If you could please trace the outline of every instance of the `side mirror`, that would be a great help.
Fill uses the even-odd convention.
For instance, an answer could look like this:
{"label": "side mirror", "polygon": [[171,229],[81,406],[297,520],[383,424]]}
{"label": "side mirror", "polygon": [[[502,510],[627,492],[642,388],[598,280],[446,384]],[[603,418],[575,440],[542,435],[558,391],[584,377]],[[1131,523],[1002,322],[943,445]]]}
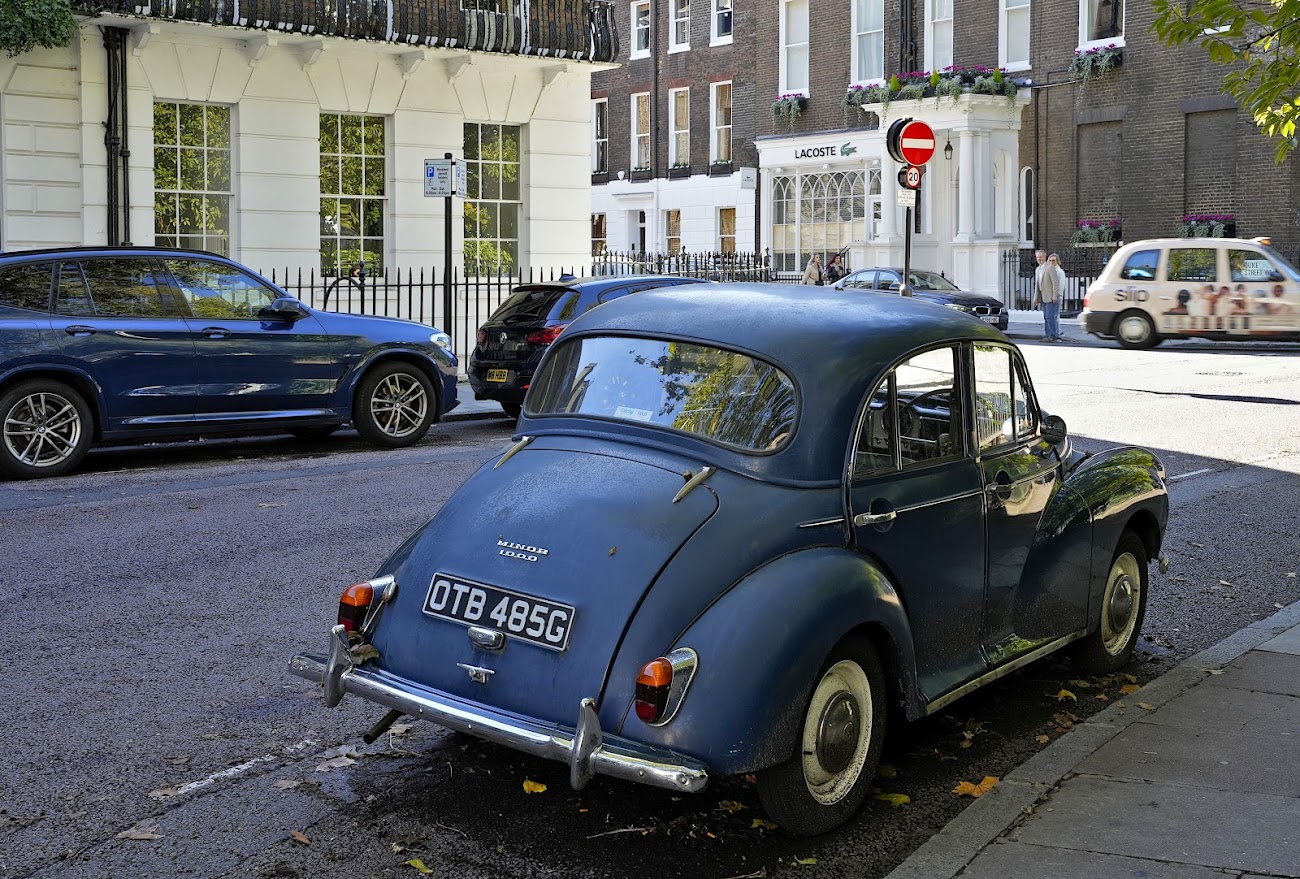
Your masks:
{"label": "side mirror", "polygon": [[260,314],[275,319],[294,321],[303,317],[306,313],[298,300],[290,297],[280,297],[261,310]]}
{"label": "side mirror", "polygon": [[1270,272],[1268,280],[1272,282],[1280,282],[1284,280],[1284,277],[1282,273],[1276,270]]}
{"label": "side mirror", "polygon": [[1054,445],[1058,445],[1066,440],[1068,433],[1066,423],[1062,417],[1054,415],[1045,415],[1042,420],[1042,437],[1048,442]]}

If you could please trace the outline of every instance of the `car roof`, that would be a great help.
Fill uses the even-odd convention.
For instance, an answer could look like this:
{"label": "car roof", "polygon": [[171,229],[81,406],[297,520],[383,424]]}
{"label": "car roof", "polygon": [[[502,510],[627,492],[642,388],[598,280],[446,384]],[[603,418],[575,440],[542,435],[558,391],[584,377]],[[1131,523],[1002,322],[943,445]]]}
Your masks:
{"label": "car roof", "polygon": [[813,482],[840,481],[847,447],[862,399],[873,390],[883,372],[908,353],[945,340],[1008,341],[998,329],[942,305],[904,297],[848,297],[833,288],[765,283],[721,283],[663,288],[613,300],[578,317],[564,334],[564,340],[586,335],[618,334],[678,338],[746,352],[779,365],[797,382],[802,399],[801,419],[795,438],[781,453],[763,458],[719,451],[719,459],[731,455],[730,467],[783,481]]}
{"label": "car roof", "polygon": [[515,292],[524,290],[567,289],[592,289],[628,285],[653,281],[671,282],[676,285],[710,283],[704,279],[672,275],[643,274],[637,275],[603,276],[589,276],[522,283],[511,289]]}
{"label": "car roof", "polygon": [[79,245],[64,247],[0,252],[0,258],[48,257],[55,255],[144,255],[180,254],[201,256],[230,262],[230,258],[216,253],[202,250],[180,248],[136,245]]}

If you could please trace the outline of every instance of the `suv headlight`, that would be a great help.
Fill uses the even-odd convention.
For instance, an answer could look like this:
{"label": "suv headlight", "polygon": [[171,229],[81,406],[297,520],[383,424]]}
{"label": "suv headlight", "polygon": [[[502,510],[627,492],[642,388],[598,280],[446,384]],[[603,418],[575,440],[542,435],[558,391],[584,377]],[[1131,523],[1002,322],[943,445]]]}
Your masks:
{"label": "suv headlight", "polygon": [[432,343],[449,351],[452,351],[452,341],[449,335],[443,332],[436,332],[431,335],[430,340]]}
{"label": "suv headlight", "polygon": [[966,313],[971,313],[971,307],[955,303],[945,303],[946,307]]}

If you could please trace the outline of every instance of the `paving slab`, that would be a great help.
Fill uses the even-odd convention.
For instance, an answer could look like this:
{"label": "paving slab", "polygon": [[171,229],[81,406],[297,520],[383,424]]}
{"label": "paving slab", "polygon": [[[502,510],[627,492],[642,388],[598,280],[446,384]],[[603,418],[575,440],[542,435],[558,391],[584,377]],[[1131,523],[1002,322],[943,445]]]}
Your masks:
{"label": "paving slab", "polygon": [[[1139,723],[1190,728],[1194,730],[1216,729],[1241,731],[1250,723],[1286,710],[1296,711],[1298,704],[1293,695],[1278,693],[1268,688],[1250,686],[1255,675],[1247,676],[1246,672],[1231,665],[1220,675],[1211,676],[1204,686],[1195,688],[1168,702],[1157,711],[1148,713],[1139,719]],[[1139,690],[1131,699],[1141,700],[1142,694]],[[1296,680],[1291,685],[1300,685]]]}
{"label": "paving slab", "polygon": [[1272,652],[1283,653],[1300,656],[1300,629],[1294,628],[1277,636],[1261,645],[1258,649]]}
{"label": "paving slab", "polygon": [[1227,698],[1225,690],[1232,689],[1300,697],[1300,657],[1280,652],[1264,652],[1261,648],[1243,656],[1225,668],[1222,675],[1212,675],[1205,689]]}
{"label": "paving slab", "polygon": [[1257,699],[1289,700],[1292,704],[1291,714],[1276,713],[1258,719],[1238,729],[1220,726],[1201,729],[1152,723],[1134,724],[1079,764],[1078,772],[1082,774],[1196,786],[1218,790],[1300,797],[1300,763],[1295,759],[1300,751],[1300,702],[1292,698],[1255,694]]}
{"label": "paving slab", "polygon": [[1125,781],[1082,775],[1067,780],[1049,802],[1011,832],[1013,841],[1065,850],[1116,855],[1300,879],[1300,799],[1161,783]]}
{"label": "paving slab", "polygon": [[1194,865],[1071,850],[1064,850],[1011,842],[1002,842],[986,848],[960,875],[962,879],[1080,879],[1108,879],[1112,877],[1143,877],[1147,879],[1237,879],[1237,870],[1227,871]]}

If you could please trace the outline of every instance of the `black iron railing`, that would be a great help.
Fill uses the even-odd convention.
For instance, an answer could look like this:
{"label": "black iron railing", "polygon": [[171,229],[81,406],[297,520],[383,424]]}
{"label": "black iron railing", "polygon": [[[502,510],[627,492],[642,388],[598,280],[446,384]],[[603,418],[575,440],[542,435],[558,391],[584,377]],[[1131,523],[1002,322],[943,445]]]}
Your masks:
{"label": "black iron railing", "polygon": [[774,271],[770,257],[764,254],[727,252],[671,253],[603,251],[592,258],[592,276],[612,276],[642,274],[662,274],[691,277],[719,281],[747,281],[798,282],[801,275]]}
{"label": "black iron railing", "polygon": [[[1070,248],[1059,253],[1067,281],[1061,309],[1062,316],[1073,317],[1083,309],[1083,299],[1089,285],[1098,277],[1109,258],[1115,252],[1113,247],[1099,248]],[[1033,249],[1004,250],[1001,263],[1001,288],[1003,301],[1011,309],[1032,310],[1037,263]]]}
{"label": "black iron railing", "polygon": [[105,13],[354,39],[386,41],[413,45],[455,47],[491,52],[607,62],[616,60],[619,44],[612,3],[607,0],[532,0],[526,20],[517,0],[475,4],[478,8],[463,8],[459,0],[393,0],[392,4],[372,0],[147,0],[73,0],[74,10],[89,15]]}

